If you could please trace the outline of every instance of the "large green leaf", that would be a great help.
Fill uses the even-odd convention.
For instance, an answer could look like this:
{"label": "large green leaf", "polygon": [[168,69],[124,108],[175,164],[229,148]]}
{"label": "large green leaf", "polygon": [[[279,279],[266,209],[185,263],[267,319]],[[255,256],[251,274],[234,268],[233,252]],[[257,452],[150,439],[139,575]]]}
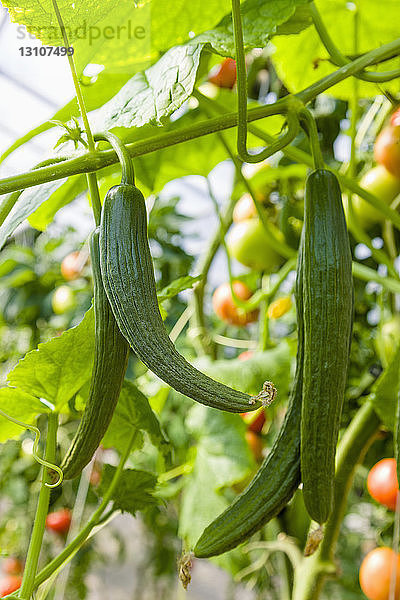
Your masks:
{"label": "large green leaf", "polygon": [[[145,471],[133,469],[125,469],[120,477],[117,485],[113,492],[111,499],[115,509],[128,512],[134,516],[137,511],[146,509],[160,501],[153,495],[157,479],[155,475]],[[116,470],[116,468],[109,465],[105,465],[103,472],[101,481],[98,492],[100,496],[104,496],[109,487]]]}
{"label": "large green leaf", "polygon": [[159,61],[145,71],[138,73],[122,87],[116,96],[103,106],[94,120],[96,129],[109,129],[113,127],[140,127],[149,123],[161,124],[163,120],[183,104],[190,95],[193,89],[199,64],[203,44],[176,46],[163,55]]}
{"label": "large green leaf", "polygon": [[[316,3],[330,35],[343,54],[353,55],[355,44],[354,38],[355,14],[357,15],[357,46],[360,53],[368,51],[398,37],[398,19],[399,5],[397,0],[384,0],[378,3],[373,0],[365,0],[356,3],[358,12],[353,11],[354,5],[343,0],[321,0]],[[273,59],[279,75],[291,92],[297,92],[332,72],[337,68],[328,61],[328,55],[313,26],[298,35],[275,37],[273,43],[276,49]],[[352,79],[348,79],[330,89],[329,93],[337,97],[347,99],[354,93]],[[360,81],[358,85],[358,93],[365,97],[371,97],[380,92],[380,86]],[[398,67],[398,60],[394,59],[379,66],[373,66],[372,70],[388,70]],[[398,81],[384,83],[384,88],[394,92],[398,92]]]}
{"label": "large green leaf", "polygon": [[[146,397],[140,390],[129,381],[125,379],[121,392],[117,406],[110,425],[104,437],[102,442],[105,447],[113,447],[123,452],[126,446],[127,441],[134,430],[147,432],[153,444],[158,448],[166,455],[169,453],[169,445],[160,427],[159,421],[150,406]],[[139,436],[135,447],[141,446],[143,437]]]}
{"label": "large green leaf", "polygon": [[[298,18],[294,17],[297,6],[305,4],[310,0],[276,0],[272,2],[265,2],[265,0],[247,0],[241,4],[244,44],[247,49],[262,47],[266,46],[271,36],[275,34],[280,26],[291,18],[289,29],[282,29],[280,33],[299,31],[310,24],[310,20],[304,12],[298,13]],[[197,37],[194,41],[210,43],[215,51],[225,56],[235,57],[235,47],[233,35],[232,15],[228,14],[215,29],[206,32]]]}
{"label": "large green leaf", "polygon": [[[34,425],[38,415],[50,412],[50,408],[43,403],[38,399],[32,396],[19,389],[6,387],[0,389],[0,409],[7,414],[20,421],[30,425]],[[2,415],[0,415],[0,444],[10,439],[18,439],[25,429],[11,422]]]}
{"label": "large green leaf", "polygon": [[30,352],[24,357],[8,375],[8,382],[22,391],[52,403],[57,411],[63,410],[66,404],[83,385],[90,376],[92,368],[94,353],[94,312],[92,307],[77,326],[66,331],[60,336],[51,339],[47,342],[39,344],[38,349]]}

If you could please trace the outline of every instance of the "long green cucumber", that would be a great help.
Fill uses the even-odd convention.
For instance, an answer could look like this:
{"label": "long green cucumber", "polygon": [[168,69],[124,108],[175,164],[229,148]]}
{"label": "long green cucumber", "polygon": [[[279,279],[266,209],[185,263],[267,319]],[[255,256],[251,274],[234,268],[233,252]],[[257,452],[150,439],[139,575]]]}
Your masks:
{"label": "long green cucumber", "polygon": [[129,352],[129,345],[120,332],[111,309],[103,287],[100,268],[99,232],[97,228],[90,238],[90,248],[94,285],[95,337],[95,354],[89,395],[80,424],[61,466],[65,479],[71,479],[79,475],[84,467],[89,463],[108,427],[118,400],[126,370]]}
{"label": "long green cucumber", "polygon": [[352,258],[338,181],[332,172],[318,168],[307,179],[305,191],[305,215],[303,231],[304,244],[303,251],[304,274],[303,285],[304,355],[303,396],[301,424],[301,467],[305,505],[312,519],[322,524],[326,521],[332,509],[334,492],[335,456],[346,381],[352,328],[353,302]]}
{"label": "long green cucumber", "polygon": [[[254,409],[262,404],[259,400],[215,381],[196,369],[179,354],[168,335],[161,317],[157,299],[153,265],[147,235],[147,217],[144,197],[134,185],[121,184],[110,189],[104,201],[100,229],[100,253],[103,284],[120,330],[142,362],[156,375],[176,390],[201,403],[219,409],[232,412],[243,412]],[[270,399],[267,392],[264,399],[267,403]]]}
{"label": "long green cucumber", "polygon": [[205,529],[196,544],[194,550],[195,557],[205,558],[223,553],[235,547],[246,540],[280,512],[292,497],[300,482],[300,428],[303,376],[303,350],[302,303],[302,256],[299,252],[296,286],[296,302],[298,318],[298,343],[296,363],[296,371],[285,418],[271,451],[262,464],[256,475],[249,485],[233,502],[230,506],[209,525]]}

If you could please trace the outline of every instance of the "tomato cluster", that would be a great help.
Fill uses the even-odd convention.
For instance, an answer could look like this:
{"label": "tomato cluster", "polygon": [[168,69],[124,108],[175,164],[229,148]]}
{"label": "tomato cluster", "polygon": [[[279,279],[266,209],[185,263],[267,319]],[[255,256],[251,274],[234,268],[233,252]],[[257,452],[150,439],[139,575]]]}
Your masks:
{"label": "tomato cluster", "polygon": [[11,556],[3,559],[1,566],[2,574],[0,577],[0,598],[16,591],[20,588],[22,581],[22,576],[24,565],[19,558]]}
{"label": "tomato cluster", "polygon": [[[379,547],[368,553],[363,560],[359,572],[360,587],[369,600],[389,600],[392,580],[395,585],[394,599],[400,598],[400,555],[396,554],[390,547]],[[395,458],[385,458],[376,463],[369,472],[367,480],[367,488],[370,494],[377,502],[391,510],[395,510],[399,489],[397,477],[397,467]]]}
{"label": "tomato cluster", "polygon": [[[374,146],[374,156],[378,165],[367,172],[362,178],[360,182],[361,187],[379,198],[389,206],[400,192],[400,108],[392,116],[388,125],[384,127],[376,139]],[[355,196],[353,200],[353,206],[355,214],[359,223],[364,229],[368,229],[384,221],[384,216],[381,212],[377,210],[362,198]]]}

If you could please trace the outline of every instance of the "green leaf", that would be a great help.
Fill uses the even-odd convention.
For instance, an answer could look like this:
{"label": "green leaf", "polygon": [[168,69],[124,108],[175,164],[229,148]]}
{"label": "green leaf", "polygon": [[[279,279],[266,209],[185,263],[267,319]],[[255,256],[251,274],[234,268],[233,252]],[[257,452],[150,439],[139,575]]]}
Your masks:
{"label": "green leaf", "polygon": [[[80,194],[87,189],[87,183],[86,176],[82,175],[68,178],[59,188],[48,197],[42,201],[39,207],[29,216],[28,220],[31,226],[41,231],[45,230],[48,224],[52,222],[57,211],[71,202]],[[42,188],[45,184],[38,187]],[[29,194],[29,189],[26,193]]]}
{"label": "green leaf", "polygon": [[198,440],[197,452],[192,473],[185,478],[179,526],[179,535],[185,539],[191,547],[207,525],[229,504],[221,492],[222,488],[232,485],[244,479],[255,466],[247,445],[245,438],[246,427],[239,415],[235,415],[219,411],[204,406],[194,405],[188,416],[187,426]]}
{"label": "green leaf", "polygon": [[170,298],[174,297],[181,292],[187,289],[191,289],[195,283],[201,280],[203,276],[199,275],[197,276],[186,276],[179,278],[172,282],[157,293],[158,302],[161,303]]}
{"label": "green leaf", "polygon": [[[50,412],[50,408],[36,398],[18,389],[9,387],[0,388],[0,409],[12,417],[30,425],[34,425],[38,415]],[[11,422],[0,414],[0,444],[10,439],[17,439],[24,432],[23,428]]]}
{"label": "green leaf", "polygon": [[[126,446],[127,440],[132,434],[132,430],[144,431],[148,434],[153,444],[165,455],[169,454],[170,450],[168,442],[160,427],[159,421],[150,406],[146,397],[140,390],[129,381],[125,379],[121,392],[117,406],[110,425],[102,441],[103,446],[108,447],[114,447],[122,452]],[[141,437],[136,447],[140,446],[143,441]]]}
{"label": "green leaf", "polygon": [[[295,93],[338,69],[328,61],[329,56],[313,26],[298,35],[275,37],[273,43],[276,48],[273,60],[279,76],[291,92]],[[387,0],[377,3],[373,0],[365,0],[357,3],[357,44],[360,54],[398,38],[398,3],[394,0]],[[354,14],[353,5],[345,0],[331,0],[327,2],[315,2],[330,35],[343,54],[351,56],[354,52]],[[350,78],[331,88],[328,93],[340,98],[347,99],[353,95],[353,78]],[[382,92],[379,85],[358,81],[358,94],[362,97],[371,97]],[[372,67],[372,71],[398,68],[398,60],[394,59]],[[383,84],[385,89],[397,93],[399,84],[396,80]]]}
{"label": "green leaf", "polygon": [[378,379],[374,386],[370,399],[373,406],[376,412],[386,427],[394,432],[396,421],[397,399],[397,394],[399,390],[400,380],[400,344],[399,344],[391,362]]}
{"label": "green leaf", "polygon": [[[294,16],[297,6],[306,3],[310,0],[276,0],[272,2],[265,2],[265,0],[247,0],[241,4],[241,8],[243,32],[243,38],[246,49],[265,47],[271,36],[277,32],[277,28],[293,17],[290,28],[297,32],[309,24],[310,19],[305,23],[306,18],[303,11],[295,21]],[[225,56],[235,57],[235,48],[233,34],[232,15],[228,14],[215,29],[206,32],[198,36],[193,41],[197,42],[210,43],[215,51]]]}
{"label": "green leaf", "polygon": [[[115,489],[114,490],[111,499],[114,505],[114,509],[131,513],[134,517],[137,511],[144,510],[152,505],[158,504],[158,500],[153,494],[157,479],[153,474],[145,471],[133,469],[125,469],[122,474]],[[102,477],[98,492],[101,498],[106,493],[109,487],[116,470],[116,468],[106,464],[103,469]]]}
{"label": "green leaf", "polygon": [[27,393],[52,403],[57,411],[65,409],[65,405],[83,385],[90,376],[92,368],[94,352],[94,312],[91,307],[77,326],[66,331],[60,336],[51,339],[47,342],[39,344],[38,349],[29,352],[8,375],[8,382],[12,385]]}
{"label": "green leaf", "polygon": [[199,359],[195,363],[197,367],[211,377],[234,388],[254,396],[262,389],[262,384],[267,380],[272,381],[277,389],[277,401],[284,400],[287,398],[290,380],[290,372],[292,360],[292,350],[287,342],[282,342],[276,348],[260,353],[256,353],[246,361],[242,361],[237,359],[212,361],[206,358]]}
{"label": "green leaf", "polygon": [[100,109],[95,119],[95,127],[100,130],[116,127],[141,127],[149,123],[160,124],[186,101],[193,89],[204,43],[192,45],[177,46],[165,53],[157,63],[143,72],[138,73],[124,85],[122,89],[107,103]]}

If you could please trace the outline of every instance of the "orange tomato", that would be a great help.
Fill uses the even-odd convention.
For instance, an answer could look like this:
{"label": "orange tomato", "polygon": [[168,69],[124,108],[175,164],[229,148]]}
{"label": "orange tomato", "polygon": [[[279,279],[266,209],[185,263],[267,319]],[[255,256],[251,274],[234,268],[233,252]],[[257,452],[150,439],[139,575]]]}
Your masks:
{"label": "orange tomato", "polygon": [[396,460],[393,458],[386,458],[375,464],[369,472],[367,480],[367,488],[370,494],[376,501],[394,511],[396,507],[396,500],[399,489],[396,470]]}
{"label": "orange tomato", "polygon": [[236,64],[235,60],[227,57],[224,61],[211,70],[208,81],[212,83],[221,88],[225,88],[232,89],[235,84],[236,80]]}
{"label": "orange tomato", "polygon": [[86,261],[81,252],[77,251],[74,251],[69,254],[65,256],[61,263],[61,274],[65,280],[70,281],[77,279],[81,275],[84,265]]}
{"label": "orange tomato", "polygon": [[393,569],[396,568],[395,600],[400,600],[400,556],[395,554],[391,548],[387,547],[381,547],[373,550],[366,555],[362,562],[359,572],[360,587],[369,600],[389,600],[390,582]]}
{"label": "orange tomato", "polygon": [[7,575],[0,578],[0,597],[7,596],[5,595],[11,594],[19,589],[21,585],[22,581],[22,577],[19,575]]}
{"label": "orange tomato", "polygon": [[[244,326],[257,320],[258,314],[258,310],[254,310],[246,313],[245,310],[239,307],[234,303],[229,282],[225,282],[218,286],[214,292],[212,298],[212,303],[214,311],[218,317],[230,324],[240,326]],[[235,293],[240,300],[248,300],[252,295],[251,291],[242,281],[233,281],[233,289]]]}
{"label": "orange tomato", "polygon": [[388,125],[381,131],[376,139],[374,147],[374,156],[376,161],[387,169],[393,176],[400,178],[400,125],[392,126],[394,125]]}

